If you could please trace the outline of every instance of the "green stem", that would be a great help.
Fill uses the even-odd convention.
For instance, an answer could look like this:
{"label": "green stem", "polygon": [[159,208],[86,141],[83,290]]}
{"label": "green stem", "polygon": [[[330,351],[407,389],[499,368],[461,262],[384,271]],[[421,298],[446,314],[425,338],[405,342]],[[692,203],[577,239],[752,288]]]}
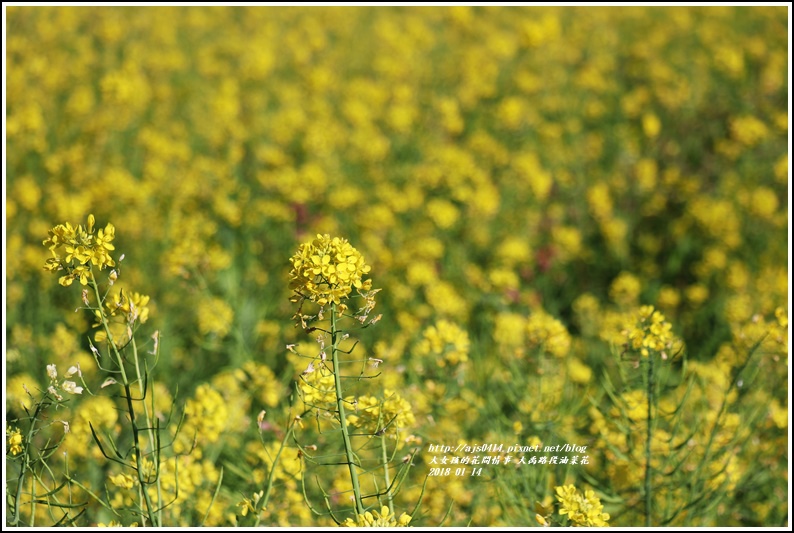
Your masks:
{"label": "green stem", "polygon": [[99,314],[102,325],[107,337],[108,344],[114,352],[120,371],[122,378],[122,384],[126,386],[129,384],[124,366],[122,357],[115,343],[107,321],[103,307],[103,301],[100,295],[98,285],[94,277],[92,271],[91,284],[94,290],[97,301]]}
{"label": "green stem", "polygon": [[[146,392],[144,388],[144,380],[142,379],[136,343],[133,336],[131,342],[133,353],[133,359],[135,363],[135,369],[141,397],[145,396]],[[149,440],[149,445],[153,453],[156,440],[154,439],[153,427],[149,411],[145,401],[142,401]],[[162,506],[162,497],[161,482],[159,474],[159,465],[155,464],[154,468],[157,473],[156,484],[158,500],[158,505]],[[162,512],[157,512],[157,526],[162,527]],[[155,463],[158,459],[157,454],[152,453],[155,457]]]}
{"label": "green stem", "polygon": [[[30,456],[33,436],[35,432],[35,427],[40,414],[52,403],[49,399],[49,396],[45,394],[42,400],[36,404],[36,408],[31,420],[32,420],[25,441],[25,447],[23,453],[23,464],[19,475],[15,503],[14,516],[9,525],[18,525],[20,518],[20,502],[27,472],[31,469],[30,462]],[[35,509],[35,502],[31,502],[31,526],[34,519],[33,512]],[[35,482],[33,490],[35,491]]]}
{"label": "green stem", "polygon": [[392,516],[394,514],[393,497],[390,489],[391,483],[386,442],[386,436],[385,434],[381,436],[382,455],[384,474],[384,479],[387,493],[386,495],[389,509]]}
{"label": "green stem", "polygon": [[71,484],[76,485],[89,495],[97,502],[116,516],[120,516],[118,512],[114,510],[111,506],[88,488],[77,480],[73,478],[67,473],[65,476],[66,480]]}
{"label": "green stem", "polygon": [[280,446],[271,466],[264,495],[256,510],[256,520],[254,527],[259,525],[261,518],[261,510],[267,508],[273,484],[277,465],[287,440],[293,431],[295,421],[293,420],[290,424],[282,439]]}
{"label": "green stem", "polygon": [[19,523],[20,515],[20,502],[25,481],[26,473],[29,468],[30,457],[29,457],[31,442],[39,409],[38,405],[34,415],[25,442],[25,448],[23,454],[23,462],[18,480],[18,484],[16,493],[14,515],[10,525],[16,525]]}
{"label": "green stem", "polygon": [[[139,441],[139,431],[136,425],[134,408],[132,403],[131,390],[129,385],[124,385],[125,393],[131,425],[133,437],[133,447],[135,451],[136,463],[136,471],[143,498],[145,500],[148,517],[152,525],[156,524],[153,513],[153,504],[146,488],[147,482],[144,481],[142,469],[143,458],[141,455],[141,449]],[[146,517],[142,515],[143,525],[145,528],[145,521]]]}
{"label": "green stem", "polygon": [[354,455],[347,426],[343,394],[341,383],[341,372],[338,353],[338,347],[337,314],[336,304],[332,302],[331,312],[332,357],[338,412],[350,476],[353,488],[357,513],[363,515],[365,511],[361,498],[361,493],[355,464]]}
{"label": "green stem", "polygon": [[34,478],[31,483],[31,510],[30,527],[34,527],[35,525],[36,498],[36,483]]}
{"label": "green stem", "polygon": [[[138,430],[135,419],[135,412],[132,400],[130,384],[127,377],[123,359],[114,341],[103,307],[103,302],[99,292],[98,285],[92,271],[91,284],[94,290],[97,301],[99,316],[106,334],[108,343],[112,350],[116,358],[116,362],[120,370],[123,385],[125,392],[133,437],[133,447],[135,454],[137,476],[143,497],[145,501],[147,514],[149,519],[152,524],[156,524],[153,513],[153,506],[147,490],[145,490],[145,485],[142,472],[142,463],[143,459],[140,446],[139,439]],[[142,515],[142,526],[146,527],[146,517]]]}
{"label": "green stem", "polygon": [[652,428],[652,407],[654,399],[653,394],[654,390],[653,385],[653,353],[651,353],[648,358],[647,389],[647,402],[648,402],[646,423],[647,427],[645,457],[646,461],[645,468],[645,477],[644,481],[645,489],[645,499],[646,527],[651,527],[651,502],[652,498],[651,485],[651,450]]}

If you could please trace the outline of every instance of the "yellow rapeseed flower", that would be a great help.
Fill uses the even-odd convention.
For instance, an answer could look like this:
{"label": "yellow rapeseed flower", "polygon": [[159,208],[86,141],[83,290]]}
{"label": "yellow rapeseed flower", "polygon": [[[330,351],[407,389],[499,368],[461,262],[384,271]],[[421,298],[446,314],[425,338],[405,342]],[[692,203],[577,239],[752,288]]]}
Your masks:
{"label": "yellow rapeseed flower", "polygon": [[346,398],[347,403],[355,406],[354,413],[348,414],[347,419],[348,423],[373,435],[379,435],[384,434],[393,438],[398,438],[403,431],[415,424],[415,418],[410,403],[395,392],[385,388],[383,400],[370,396],[364,396],[356,398]]}
{"label": "yellow rapeseed flower", "polygon": [[661,354],[662,358],[666,359],[669,355],[677,353],[680,347],[680,342],[672,332],[672,325],[666,321],[664,315],[652,306],[643,306],[632,315],[631,323],[627,324],[624,333],[628,339],[627,347],[638,352],[644,357],[648,357],[651,351]]}
{"label": "yellow rapeseed flower", "polygon": [[23,442],[23,438],[19,429],[17,428],[7,428],[8,450],[11,455],[16,455],[21,454],[23,450],[22,446]]}
{"label": "yellow rapeseed flower", "polygon": [[303,394],[303,400],[307,406],[314,406],[323,408],[327,408],[336,403],[336,392],[334,374],[324,366],[320,367],[315,371],[313,362],[311,366],[312,371],[305,372],[302,378],[299,386]]}
{"label": "yellow rapeseed flower", "polygon": [[363,257],[346,239],[318,234],[315,240],[300,245],[298,252],[291,258],[292,268],[290,273],[291,287],[301,299],[306,298],[322,306],[332,303],[340,306],[340,312],[348,307],[341,302],[348,298],[353,288],[367,291],[371,289],[371,281],[362,279],[370,270]]}
{"label": "yellow rapeseed flower", "polygon": [[145,323],[148,319],[149,311],[148,304],[151,297],[135,292],[125,291],[123,289],[113,294],[105,302],[109,315],[114,316],[119,313],[124,315],[128,323],[138,322]]}
{"label": "yellow rapeseed flower", "polygon": [[559,515],[567,515],[574,526],[603,527],[608,526],[608,521],[610,517],[608,513],[603,513],[603,506],[598,498],[592,490],[586,490],[584,495],[577,490],[574,485],[570,484],[569,485],[556,487],[557,499],[560,503]]}
{"label": "yellow rapeseed flower", "polygon": [[380,511],[368,511],[363,514],[357,514],[355,522],[352,518],[348,518],[342,525],[345,527],[407,527],[412,517],[403,512],[398,519],[387,507],[383,506]]}
{"label": "yellow rapeseed flower", "polygon": [[[95,230],[95,218],[91,213],[88,217],[86,226],[79,225],[75,228],[70,223],[60,224],[49,230],[49,237],[43,241],[43,245],[48,247],[52,255],[46,262],[44,268],[49,271],[53,272],[66,270],[67,274],[59,279],[59,283],[64,286],[69,286],[75,280],[79,280],[82,285],[87,285],[89,278],[92,276],[89,263],[102,269],[116,265],[109,253],[115,248],[111,241],[115,238],[115,227],[109,222],[104,229]],[[59,253],[62,247],[65,254],[63,258]]]}
{"label": "yellow rapeseed flower", "polygon": [[108,477],[111,483],[117,487],[128,489],[133,488],[136,484],[136,479],[128,474],[121,473],[117,475],[112,475]]}
{"label": "yellow rapeseed flower", "polygon": [[539,347],[545,352],[558,357],[563,357],[567,355],[570,349],[571,343],[571,337],[564,325],[558,320],[553,317],[542,310],[537,310],[532,313],[527,322],[527,338],[530,345],[534,347]]}
{"label": "yellow rapeseed flower", "polygon": [[432,356],[435,360],[436,364],[441,367],[458,365],[467,362],[470,345],[468,333],[451,321],[442,319],[436,323],[426,328],[423,333],[423,337],[416,347],[417,355]]}
{"label": "yellow rapeseed flower", "polygon": [[253,494],[252,499],[244,498],[243,501],[238,503],[237,506],[240,507],[241,516],[245,517],[249,512],[252,513],[256,512],[256,507],[259,501],[264,495],[264,491],[260,491]]}

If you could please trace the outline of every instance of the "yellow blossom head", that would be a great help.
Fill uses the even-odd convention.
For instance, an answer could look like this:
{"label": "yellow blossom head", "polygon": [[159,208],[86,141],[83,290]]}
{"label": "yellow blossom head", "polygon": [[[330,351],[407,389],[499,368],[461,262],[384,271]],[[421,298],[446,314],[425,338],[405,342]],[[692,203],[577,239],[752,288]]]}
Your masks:
{"label": "yellow blossom head", "polygon": [[390,512],[389,507],[383,506],[380,511],[368,511],[363,514],[356,514],[356,521],[349,517],[342,525],[346,527],[407,527],[412,517],[403,512],[399,518]]}
{"label": "yellow blossom head", "polygon": [[624,333],[627,338],[627,347],[631,350],[637,351],[644,357],[648,357],[651,352],[659,353],[664,360],[669,356],[674,356],[680,352],[681,346],[680,340],[676,338],[672,331],[672,325],[666,321],[664,315],[652,306],[643,306],[631,316],[631,322],[625,326]]}
{"label": "yellow blossom head", "polygon": [[603,506],[598,498],[592,490],[586,490],[584,494],[578,491],[573,484],[556,487],[557,499],[560,504],[559,515],[567,515],[572,524],[576,526],[601,527],[608,526],[609,514],[603,512]]}
{"label": "yellow blossom head", "polygon": [[12,428],[8,427],[6,431],[8,443],[8,452],[13,456],[20,454],[23,450],[23,445],[22,447],[24,441],[21,432],[18,428]]}
{"label": "yellow blossom head", "polygon": [[[94,217],[91,213],[88,217],[86,226],[79,225],[75,228],[70,223],[60,224],[49,230],[49,237],[43,241],[43,245],[48,247],[52,255],[46,262],[44,268],[52,272],[59,271],[68,272],[58,280],[62,286],[69,286],[75,280],[79,280],[82,285],[87,285],[88,281],[92,276],[90,264],[96,266],[101,270],[107,267],[114,267],[115,263],[109,252],[116,249],[112,242],[115,237],[115,227],[109,222],[104,229],[96,230]],[[66,255],[61,256],[61,252]]]}
{"label": "yellow blossom head", "polygon": [[391,438],[396,439],[403,435],[405,431],[415,425],[415,417],[410,403],[395,392],[385,388],[383,400],[369,395],[354,398],[347,398],[348,403],[354,406],[354,412],[347,416],[348,423],[353,426],[371,435],[385,435]]}
{"label": "yellow blossom head", "polygon": [[363,257],[346,239],[318,234],[314,240],[300,245],[297,253],[291,258],[292,268],[290,273],[291,287],[301,298],[307,298],[321,306],[333,303],[345,309],[343,301],[348,298],[353,288],[370,291],[372,281],[362,279],[370,270]]}

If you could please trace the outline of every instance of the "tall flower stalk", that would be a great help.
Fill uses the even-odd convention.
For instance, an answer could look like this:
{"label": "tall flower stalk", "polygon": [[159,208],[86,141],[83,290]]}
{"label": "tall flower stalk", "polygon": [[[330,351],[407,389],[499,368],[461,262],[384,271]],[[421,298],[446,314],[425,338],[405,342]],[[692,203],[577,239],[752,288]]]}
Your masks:
{"label": "tall flower stalk", "polygon": [[627,326],[624,332],[627,338],[626,349],[639,354],[648,371],[645,376],[645,399],[647,407],[646,420],[644,487],[645,527],[652,527],[653,495],[652,476],[653,472],[652,459],[652,446],[657,399],[655,392],[657,379],[654,366],[656,357],[661,361],[669,359],[675,348],[677,341],[672,332],[672,325],[666,321],[664,315],[652,306],[642,306]]}
{"label": "tall flower stalk", "polygon": [[[374,306],[374,293],[371,289],[372,281],[362,279],[371,269],[362,256],[346,239],[324,235],[318,235],[313,241],[300,245],[297,253],[291,258],[292,268],[290,275],[291,287],[295,294],[292,301],[299,304],[299,309],[294,318],[307,332],[318,329],[331,336],[331,370],[333,374],[336,411],[342,437],[347,464],[354,495],[356,514],[364,514],[365,510],[362,502],[360,485],[356,468],[358,463],[351,442],[345,406],[345,399],[342,383],[340,344],[347,337],[340,327],[340,320],[349,309],[348,302],[354,289],[367,301],[357,317],[363,323]],[[323,310],[330,306],[330,331],[309,324],[323,319]],[[316,315],[303,314],[306,300],[320,307]],[[327,365],[326,355],[323,350],[319,364]],[[314,372],[313,362],[309,365]]]}
{"label": "tall flower stalk", "polygon": [[339,331],[337,325],[337,319],[336,304],[332,304],[331,326],[332,348],[332,355],[334,374],[335,386],[337,397],[337,409],[344,445],[345,452],[355,499],[356,511],[359,515],[365,512],[361,497],[361,492],[356,467],[356,461],[350,438],[345,407],[345,401],[341,381],[339,350]]}
{"label": "tall flower stalk", "polygon": [[[73,226],[69,223],[60,224],[49,230],[49,237],[42,243],[52,252],[45,264],[45,270],[62,273],[58,282],[67,288],[77,281],[83,286],[82,300],[88,310],[92,311],[96,320],[94,327],[99,329],[94,338],[97,343],[106,343],[109,357],[116,369],[103,369],[119,378],[120,382],[112,377],[107,379],[102,387],[118,384],[122,385],[132,433],[132,464],[106,453],[98,436],[94,433],[94,437],[105,457],[135,471],[141,500],[140,513],[144,525],[162,526],[162,498],[159,474],[159,427],[153,425],[151,416],[145,402],[149,368],[145,360],[142,372],[134,331],[148,318],[148,296],[123,290],[111,291],[119,275],[115,261],[111,255],[114,250],[115,227],[110,222],[103,228],[96,228],[95,218],[93,214],[87,217],[86,225]],[[101,290],[95,274],[106,269],[110,269],[107,280],[107,290]],[[131,358],[134,363],[134,379],[129,375],[125,364],[130,358],[124,356],[127,349],[132,351]],[[146,486],[156,484],[159,502],[153,502]],[[143,431],[148,432],[148,444],[152,448],[147,454],[141,441]],[[143,404],[144,431],[138,421],[141,415],[134,402]],[[91,347],[98,364],[102,369],[100,352],[92,343]],[[152,463],[145,457],[153,453],[155,460],[153,469],[146,465]],[[155,333],[153,354],[157,355],[158,334]],[[137,380],[139,397],[133,396],[132,389]],[[116,443],[111,442],[112,449],[117,449]]]}
{"label": "tall flower stalk", "polygon": [[[366,327],[378,321],[381,316],[369,317],[375,306],[375,295],[380,289],[372,289],[371,279],[364,279],[371,269],[363,257],[346,239],[319,234],[315,239],[300,246],[297,253],[291,258],[292,269],[290,273],[291,287],[294,292],[293,302],[300,305],[293,319],[308,333],[319,332],[320,350],[301,375],[304,400],[309,409],[316,409],[336,420],[344,451],[344,463],[347,467],[352,488],[356,520],[348,519],[346,525],[381,523],[385,525],[407,525],[411,518],[404,513],[397,519],[393,511],[393,481],[388,472],[388,459],[385,446],[382,441],[385,490],[374,496],[385,496],[388,504],[377,511],[368,511],[364,504],[364,499],[372,496],[362,496],[359,469],[364,467],[352,440],[356,436],[383,437],[390,425],[393,433],[413,420],[409,405],[398,398],[390,399],[391,403],[398,406],[399,412],[386,421],[380,412],[380,404],[370,397],[345,396],[344,379],[364,377],[363,371],[357,376],[348,376],[343,373],[343,365],[354,362],[343,358],[354,350],[355,344],[348,349],[343,344],[352,340],[343,325],[346,320],[361,327]],[[373,417],[379,421],[371,428],[363,422]],[[351,309],[352,298],[362,300],[361,305]],[[330,346],[326,349],[326,343],[330,338]]]}

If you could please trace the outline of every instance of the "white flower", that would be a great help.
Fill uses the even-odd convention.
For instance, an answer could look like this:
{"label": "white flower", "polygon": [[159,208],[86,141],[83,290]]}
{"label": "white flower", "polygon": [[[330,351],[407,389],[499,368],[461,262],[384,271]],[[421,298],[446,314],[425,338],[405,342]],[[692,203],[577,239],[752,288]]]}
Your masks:
{"label": "white flower", "polygon": [[48,390],[49,395],[50,394],[58,400],[62,402],[63,398],[57,391],[54,386],[50,385],[47,390]]}
{"label": "white flower", "polygon": [[83,387],[77,386],[75,382],[66,380],[62,383],[62,389],[67,392],[74,394],[81,394],[83,390]]}
{"label": "white flower", "polygon": [[154,332],[152,336],[153,341],[153,347],[151,351],[149,353],[152,355],[156,355],[158,351],[159,343],[159,335],[160,337],[159,330]]}
{"label": "white flower", "polygon": [[51,380],[53,380],[57,379],[57,372],[56,365],[54,364],[49,364],[51,365],[47,365],[47,373]]}
{"label": "white flower", "polygon": [[65,374],[65,378],[69,378],[76,373],[78,376],[82,377],[82,375],[79,363],[75,366],[71,366],[67,371]]}

